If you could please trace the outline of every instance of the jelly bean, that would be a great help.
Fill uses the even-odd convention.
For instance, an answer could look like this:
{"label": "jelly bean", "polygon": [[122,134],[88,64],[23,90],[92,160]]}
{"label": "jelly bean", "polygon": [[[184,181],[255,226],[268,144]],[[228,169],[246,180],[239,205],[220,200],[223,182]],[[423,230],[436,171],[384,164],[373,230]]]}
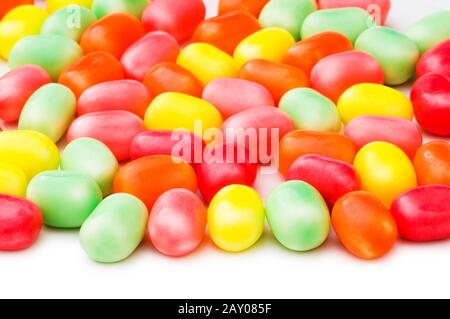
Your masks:
{"label": "jelly bean", "polygon": [[346,124],[356,117],[366,115],[394,116],[404,118],[410,120],[413,118],[413,110],[411,101],[404,95],[400,92],[392,88],[378,84],[366,83],[353,85],[343,93],[337,103],[338,110],[344,123]]}
{"label": "jelly bean", "polygon": [[30,5],[34,3],[34,0],[3,0],[0,4],[0,21],[3,17],[3,16],[13,9],[19,6],[26,5]]}
{"label": "jelly bean", "polygon": [[438,11],[426,16],[418,21],[407,30],[406,35],[415,42],[421,53],[422,54],[442,42],[450,39],[450,11]]}
{"label": "jelly bean", "polygon": [[51,79],[45,70],[37,66],[27,65],[28,66],[19,67],[9,72],[0,78],[0,119],[7,122],[17,121],[24,106],[29,97],[40,87],[51,82]]}
{"label": "jelly bean", "polygon": [[298,88],[289,91],[283,96],[279,103],[279,107],[289,115],[294,122],[297,129],[306,130],[329,131],[340,131],[341,127],[340,117],[333,102],[319,93],[309,88]]}
{"label": "jelly bean", "polygon": [[257,83],[241,79],[225,78],[221,78],[211,81],[205,88],[203,92],[202,98],[215,106],[219,111],[224,119],[226,119],[233,115],[250,108],[258,106],[270,106],[275,105],[274,101],[269,91],[263,86]]}
{"label": "jelly bean", "polygon": [[248,12],[256,17],[258,17],[261,11],[266,4],[270,0],[219,0],[219,6],[218,11],[220,15],[236,11],[243,11]]}
{"label": "jelly bean", "polygon": [[42,9],[36,6],[30,5],[23,5],[15,8],[9,12],[1,19],[0,26],[0,55],[6,59],[9,58],[11,50],[18,41],[30,35],[40,34],[41,26],[47,18],[47,13]]}
{"label": "jelly bean", "polygon": [[287,134],[280,140],[280,172],[286,174],[289,168],[298,157],[309,154],[314,154],[327,156],[335,159],[344,161],[348,163],[352,163],[356,153],[355,147],[348,137],[332,132],[326,132],[304,131],[297,130]]}
{"label": "jelly bean", "polygon": [[28,182],[27,176],[25,174],[20,168],[14,165],[7,163],[0,163],[0,194],[4,194],[21,197],[24,197],[25,195]]}
{"label": "jelly bean", "polygon": [[401,149],[411,158],[413,158],[416,151],[423,143],[422,135],[416,124],[410,121],[398,117],[376,116],[362,116],[356,118],[349,122],[345,129],[345,135],[350,138],[358,150],[367,144],[377,141],[381,141],[388,142],[395,145]]}
{"label": "jelly bean", "polygon": [[156,155],[152,156],[148,156],[132,161],[119,169],[115,177],[113,188],[115,193],[122,192],[131,194],[142,200],[150,211],[158,197],[167,191],[176,188],[183,188],[195,192],[197,187],[197,181],[195,172],[189,163],[182,162],[174,162],[170,155]]}
{"label": "jelly bean", "polygon": [[272,95],[276,103],[278,103],[282,96],[290,90],[296,88],[309,86],[309,80],[307,75],[301,70],[295,67],[288,65],[259,59],[251,61],[245,64],[238,74],[240,78],[258,83],[262,85],[268,89]]}
{"label": "jelly bean", "polygon": [[148,107],[151,101],[151,96],[143,84],[134,80],[117,80],[97,84],[92,86],[84,91],[79,98],[77,108],[78,115],[82,115],[88,113],[103,111],[118,110],[124,110],[135,114],[142,118],[143,118]]}
{"label": "jelly bean", "polygon": [[195,250],[200,245],[204,238],[207,219],[207,209],[201,200],[195,194],[188,190],[184,189],[174,189],[166,192],[159,197],[151,211],[147,231],[148,235],[154,247],[160,252],[166,255],[176,257],[187,255]]}
{"label": "jelly bean", "polygon": [[[280,28],[267,28],[256,32],[242,40],[236,48],[234,52],[234,57],[240,67],[250,60],[261,59],[277,62],[281,62],[287,50],[295,44],[295,40],[291,34],[285,30]],[[276,46],[272,45],[277,42]]]}
{"label": "jelly bean", "polygon": [[328,237],[330,226],[330,218],[328,209],[325,202],[317,190],[309,184],[299,181],[290,181],[282,184],[272,191],[267,200],[266,207],[267,218],[272,232],[277,240],[285,247],[291,250],[298,251],[308,251],[319,247]]}
{"label": "jelly bean", "polygon": [[261,29],[257,19],[251,14],[246,12],[238,11],[215,17],[206,20],[200,23],[194,32],[192,40],[194,42],[199,42],[208,43],[231,55],[233,54],[236,47],[246,37]]}
{"label": "jelly bean", "polygon": [[197,97],[201,97],[203,89],[203,85],[201,81],[194,76],[190,71],[172,62],[163,62],[155,65],[146,73],[143,82],[149,91],[153,96],[157,96],[163,93],[170,92],[177,92]]}
{"label": "jelly bean", "polygon": [[122,64],[128,77],[134,79],[141,81],[143,80],[147,72],[155,65],[161,62],[175,62],[179,53],[179,45],[173,37],[164,32],[157,31],[149,33],[129,47],[123,55],[121,59]]}
{"label": "jelly bean", "polygon": [[118,59],[120,59],[123,53],[134,43],[144,36],[144,30],[139,20],[132,15],[121,13],[115,13],[106,16],[89,26],[83,34],[80,41],[81,46],[86,54],[97,51],[107,52],[113,55]]}
{"label": "jelly bean", "polygon": [[397,227],[395,221],[389,212],[378,199],[366,192],[359,191],[350,193],[345,195],[337,201],[332,211],[332,225],[342,245],[354,255],[363,259],[373,259],[381,257],[389,252],[397,241],[398,235]]}
{"label": "jelly bean", "polygon": [[208,227],[211,238],[216,246],[224,250],[230,252],[241,252],[253,246],[259,239],[263,233],[265,216],[263,203],[257,192],[248,186],[240,185],[229,185],[218,192],[214,197],[208,209]]}
{"label": "jelly bean", "polygon": [[14,69],[15,68],[26,65],[31,64],[39,66],[46,70],[51,77],[53,81],[56,81],[64,70],[77,60],[82,57],[83,52],[79,45],[73,40],[67,37],[59,35],[53,35],[48,34],[44,35],[29,36],[19,41],[12,50],[9,59],[9,66]]}
{"label": "jelly bean", "polygon": [[148,217],[148,212],[145,206],[140,200],[133,196],[128,194],[114,194],[102,201],[81,227],[80,232],[80,242],[83,249],[91,259],[98,262],[107,263],[112,263],[121,261],[129,257],[139,245],[144,238]]}
{"label": "jelly bean", "polygon": [[446,239],[450,238],[450,187],[443,185],[431,185],[416,188],[404,193],[397,198],[392,206],[391,212],[398,226],[400,236],[405,239],[420,242]]}
{"label": "jelly bean", "polygon": [[83,174],[65,171],[47,171],[35,176],[30,182],[27,189],[27,199],[33,202],[41,209],[45,224],[52,227],[61,228],[77,228],[81,226],[86,219],[92,212],[102,199],[102,193],[99,187],[93,179]]}
{"label": "jelly bean", "polygon": [[94,138],[104,143],[112,152],[119,162],[130,159],[129,146],[133,138],[139,133],[145,130],[144,122],[136,115],[126,111],[116,110],[114,111],[108,111],[88,113],[77,118],[72,124],[67,133],[67,141],[69,142],[81,137],[89,137]]}
{"label": "jelly bean", "polygon": [[62,8],[66,7],[70,5],[77,5],[82,6],[87,8],[91,8],[92,2],[94,0],[46,0],[46,8],[48,12],[52,13]]}
{"label": "jelly bean", "polygon": [[347,8],[329,9],[316,11],[307,16],[302,26],[301,32],[301,36],[303,39],[325,31],[333,31],[338,32],[344,35],[353,43],[355,42],[359,35],[369,27],[370,17],[365,9],[351,7],[353,8]]}
{"label": "jelly bean", "polygon": [[414,113],[419,124],[426,130],[434,134],[444,136],[450,135],[450,78],[446,78],[444,75],[436,74],[428,74],[421,77],[414,85],[411,92],[411,100],[414,107]]}
{"label": "jelly bean", "polygon": [[315,0],[279,0],[277,1],[269,1],[262,10],[259,16],[259,22],[263,28],[276,27],[282,28],[288,31],[296,40],[300,39],[300,32],[303,22],[308,15],[317,10],[317,5]]}
{"label": "jelly bean", "polygon": [[376,27],[367,30],[361,34],[355,44],[355,49],[368,53],[375,57],[383,68],[385,84],[390,85],[397,85],[402,84],[409,80],[414,74],[416,64],[419,58],[420,54],[414,42],[401,33],[393,29],[384,27]]}
{"label": "jelly bean", "polygon": [[353,46],[351,42],[345,36],[340,33],[330,31],[328,32],[323,32],[307,38],[295,44],[295,45],[288,49],[283,59],[284,63],[300,68],[309,75],[315,64],[325,57],[333,54],[352,50]]}
{"label": "jelly bean", "polygon": [[202,137],[205,130],[212,128],[219,128],[222,124],[222,119],[218,110],[211,104],[198,98],[179,93],[168,92],[157,96],[150,105],[145,116],[145,123],[148,130],[168,130],[185,129],[193,133],[198,133],[195,131],[196,121],[200,121],[201,127],[201,131]]}
{"label": "jelly bean", "polygon": [[249,160],[248,150],[244,147],[240,145],[230,144],[220,144],[205,150],[210,154],[212,158],[208,160],[206,159],[196,167],[196,171],[198,179],[198,186],[205,200],[210,202],[215,195],[223,188],[228,185],[239,184],[250,186],[255,182],[257,171],[257,167],[256,163],[250,163]]}
{"label": "jelly bean", "polygon": [[18,128],[22,130],[30,130],[39,132],[47,136],[54,142],[58,142],[65,133],[72,121],[75,115],[76,103],[76,98],[70,89],[60,84],[51,83],[43,86],[36,91],[29,99],[26,103],[22,111],[18,124]]}
{"label": "jelly bean", "polygon": [[15,165],[21,169],[26,174],[28,179],[30,179],[42,171],[58,169],[59,163],[59,151],[55,144],[46,136],[38,132],[30,131],[14,130],[16,131],[6,131],[0,132],[0,158],[2,163],[7,163]]}
{"label": "jelly bean", "polygon": [[61,169],[65,171],[71,171],[86,175],[94,179],[100,188],[104,196],[109,195],[112,191],[112,186],[114,177],[118,169],[118,163],[112,152],[104,144],[97,140],[90,138],[78,138],[69,143],[64,150],[61,156]]}
{"label": "jelly bean", "polygon": [[52,14],[43,24],[41,30],[41,34],[54,34],[66,36],[78,42],[80,41],[82,35],[87,28],[97,20],[93,12],[86,8],[81,6],[69,6],[61,9]]}
{"label": "jelly bean", "polygon": [[150,131],[144,131],[135,136],[130,145],[130,154],[132,160],[151,155],[168,155],[177,156],[189,163],[199,163],[202,161],[203,149],[205,144],[201,137],[198,136],[184,130],[171,131],[154,130]]}
{"label": "jelly bean", "polygon": [[417,78],[418,78],[428,73],[439,73],[449,78],[450,78],[450,40],[447,40],[426,52],[419,60],[417,64],[416,72]]}
{"label": "jelly bean", "polygon": [[84,56],[68,67],[60,76],[58,82],[70,88],[75,94],[78,97],[87,89],[99,83],[124,79],[124,72],[120,63],[113,55],[105,52],[94,52]]}
{"label": "jelly bean", "polygon": [[177,59],[177,63],[191,72],[205,85],[215,79],[225,77],[235,77],[238,71],[237,65],[231,56],[215,47],[206,43],[195,43],[189,45],[183,49]]}
{"label": "jelly bean", "polygon": [[358,175],[353,166],[343,161],[320,155],[313,155],[305,155],[295,160],[289,169],[286,178],[288,180],[299,180],[307,183],[316,188],[330,206],[334,205],[338,199],[350,192],[360,190],[360,180]]}
{"label": "jelly bean", "polygon": [[[364,83],[369,83],[384,84],[384,75],[382,67],[377,60],[367,53],[355,51],[349,51],[335,54],[327,57],[318,62],[314,67],[311,74],[311,87],[328,97],[336,103],[343,92],[355,84]],[[355,62],[360,67],[354,68]]]}
{"label": "jelly bean", "polygon": [[140,19],[144,10],[148,4],[150,0],[94,0],[92,4],[92,9],[95,14],[99,19],[110,14],[119,12],[131,14]]}
{"label": "jelly bean", "polygon": [[438,184],[450,186],[450,143],[445,141],[432,141],[420,147],[417,151],[413,162],[418,179],[418,185],[429,185]]}
{"label": "jelly bean", "polygon": [[38,238],[42,225],[42,216],[38,207],[27,200],[7,195],[0,194],[0,251],[11,251],[22,250],[30,247]]}
{"label": "jelly bean", "polygon": [[318,0],[318,4],[320,9],[329,9],[349,7],[358,7],[365,10],[374,15],[380,15],[379,19],[381,24],[384,24],[391,8],[391,4],[390,0]]}
{"label": "jelly bean", "polygon": [[394,145],[386,142],[373,142],[363,147],[357,154],[354,160],[354,165],[361,178],[361,182],[362,190],[367,191],[381,200],[388,209],[393,201],[400,193],[417,186],[417,180],[413,165],[408,157],[401,149]]}

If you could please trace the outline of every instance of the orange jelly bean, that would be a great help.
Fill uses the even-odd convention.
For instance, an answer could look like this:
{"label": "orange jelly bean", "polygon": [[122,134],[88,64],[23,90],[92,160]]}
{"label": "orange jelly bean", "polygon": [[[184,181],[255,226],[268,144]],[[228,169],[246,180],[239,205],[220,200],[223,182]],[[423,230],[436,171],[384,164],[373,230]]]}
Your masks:
{"label": "orange jelly bean", "polygon": [[268,60],[257,59],[248,62],[243,66],[239,73],[240,78],[258,83],[266,87],[270,92],[275,100],[275,103],[278,103],[282,96],[291,89],[301,87],[309,87],[309,80],[306,74],[301,70],[292,66],[280,63],[268,61]]}
{"label": "orange jelly bean", "polygon": [[419,185],[429,185],[438,184],[450,186],[450,143],[445,141],[432,141],[420,147],[415,154],[414,163]]}
{"label": "orange jelly bean", "polygon": [[258,21],[254,16],[249,13],[241,11],[238,11],[215,17],[206,20],[199,24],[194,33],[192,41],[195,42],[199,42],[208,43],[215,46],[228,54],[233,55],[235,49],[242,40],[248,36],[261,29]]}
{"label": "orange jelly bean", "polygon": [[0,19],[7,13],[13,9],[14,8],[23,5],[29,5],[33,4],[34,1],[32,0],[2,0],[0,3]]}
{"label": "orange jelly bean", "polygon": [[304,131],[296,130],[284,135],[280,142],[280,172],[285,175],[293,162],[300,157],[307,154],[317,154],[326,156],[352,164],[356,153],[356,149],[351,140],[347,137],[338,133],[330,132]]}
{"label": "orange jelly bean", "polygon": [[219,15],[220,15],[235,11],[244,11],[248,12],[256,17],[258,17],[260,13],[263,8],[270,0],[219,0]]}

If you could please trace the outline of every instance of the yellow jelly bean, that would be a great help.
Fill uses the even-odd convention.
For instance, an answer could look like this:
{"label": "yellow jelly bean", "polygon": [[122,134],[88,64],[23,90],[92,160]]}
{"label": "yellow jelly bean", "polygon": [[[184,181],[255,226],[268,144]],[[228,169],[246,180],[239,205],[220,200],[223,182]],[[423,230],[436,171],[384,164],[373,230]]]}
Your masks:
{"label": "yellow jelly bean", "polygon": [[46,136],[38,132],[21,130],[14,131],[6,131],[0,132],[0,158],[1,162],[12,164],[17,166],[26,174],[28,179],[30,179],[40,172],[48,170],[54,170],[58,168],[59,164],[59,151],[55,144]]}
{"label": "yellow jelly bean", "polygon": [[354,166],[358,173],[361,179],[361,185],[362,189],[371,193],[382,201],[387,208],[390,208],[392,202],[398,195],[407,190],[417,186],[417,180],[413,164],[405,153],[401,149],[394,145],[386,142],[373,142],[363,147],[357,154],[354,161]]}
{"label": "yellow jelly bean", "polygon": [[239,43],[234,52],[234,57],[239,66],[240,67],[250,60],[257,59],[263,59],[275,62],[281,62],[287,50],[295,44],[295,38],[287,31],[280,28],[265,28],[247,37]]}
{"label": "yellow jelly bean", "polygon": [[28,182],[27,176],[25,174],[20,168],[14,165],[7,163],[0,163],[0,194],[5,194],[15,196],[24,197],[25,195]]}
{"label": "yellow jelly bean", "polygon": [[217,48],[209,44],[203,43],[194,43],[184,48],[180,53],[177,59],[177,64],[185,68],[195,75],[205,86],[214,79],[226,77],[234,77],[237,75],[238,69],[234,60],[231,56]]}
{"label": "yellow jelly bean", "polygon": [[[192,133],[203,134],[206,129],[211,128],[219,128],[222,124],[222,117],[218,110],[211,104],[201,99],[180,93],[169,92],[158,95],[151,103],[145,115],[145,124],[148,130],[165,130],[186,129]],[[202,131],[198,132],[199,128]]]}
{"label": "yellow jelly bean", "polygon": [[239,252],[247,249],[254,245],[259,239],[263,232],[265,215],[263,203],[257,192],[248,186],[240,185],[231,185],[224,188],[216,194],[210,204],[208,211],[208,227],[210,235],[214,243],[220,248],[226,251],[235,252]]}
{"label": "yellow jelly bean", "polygon": [[64,7],[71,5],[77,5],[82,6],[87,8],[91,8],[93,0],[47,0],[46,3],[46,8],[49,13],[52,13]]}
{"label": "yellow jelly bean", "polygon": [[410,120],[413,118],[413,107],[411,101],[402,93],[392,88],[380,84],[365,83],[355,85],[346,90],[341,96],[338,101],[338,110],[345,124],[346,124],[356,117],[366,115],[394,116],[404,118]]}
{"label": "yellow jelly bean", "polygon": [[5,15],[1,21],[0,26],[0,52],[1,56],[7,59],[9,58],[9,54],[16,42],[25,37],[30,35],[39,34],[43,23],[48,18],[47,12],[39,7],[31,5],[24,5],[15,8]]}

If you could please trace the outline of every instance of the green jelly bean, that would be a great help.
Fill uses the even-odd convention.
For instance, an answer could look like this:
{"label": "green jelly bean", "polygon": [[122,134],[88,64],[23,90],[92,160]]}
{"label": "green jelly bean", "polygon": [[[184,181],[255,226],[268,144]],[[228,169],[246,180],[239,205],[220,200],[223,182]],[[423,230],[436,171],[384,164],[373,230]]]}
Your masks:
{"label": "green jelly bean", "polygon": [[44,219],[45,224],[52,227],[61,228],[79,228],[92,212],[102,199],[102,194],[100,189],[93,179],[85,175],[73,172],[61,171],[48,171],[35,176],[30,182],[27,189],[27,198],[34,203],[41,209]]}
{"label": "green jelly bean", "polygon": [[78,42],[79,42],[84,31],[92,24],[96,21],[96,16],[92,11],[84,7],[76,5],[70,5],[59,10],[54,13],[46,20],[41,28],[41,34],[50,34],[66,36]]}
{"label": "green jelly bean", "polygon": [[438,44],[449,39],[450,39],[450,11],[438,11],[421,19],[412,26],[409,29],[406,33],[407,36],[414,41],[422,54],[426,51],[432,48]]}
{"label": "green jelly bean", "polygon": [[84,137],[76,139],[67,145],[61,156],[61,169],[64,170],[78,172],[89,176],[95,180],[102,190],[104,196],[109,195],[112,190],[113,179],[118,169],[119,165],[115,157],[108,147],[98,140],[91,138]]}
{"label": "green jelly bean", "polygon": [[140,19],[144,10],[148,4],[148,0],[94,0],[92,7],[93,11],[98,18],[101,18],[112,13],[120,12],[127,13],[135,16]]}
{"label": "green jelly bean", "polygon": [[12,68],[16,68],[24,65],[31,64],[40,66],[47,71],[54,81],[57,81],[60,75],[64,69],[83,56],[83,51],[77,42],[65,36],[46,34],[44,35],[35,35],[26,37],[17,42],[10,53],[9,62],[9,66]]}
{"label": "green jelly bean", "polygon": [[101,202],[82,226],[80,230],[80,242],[82,247],[89,257],[97,262],[112,263],[122,261],[132,254],[144,237],[148,216],[148,212],[144,203],[137,198],[131,195],[123,193],[118,193],[110,196]]}
{"label": "green jelly bean", "polygon": [[273,191],[269,196],[266,205],[266,215],[273,234],[280,243],[287,248],[296,251],[308,251],[316,248],[322,244],[326,239],[329,233],[330,225],[330,219],[328,207],[318,191],[310,185],[301,181],[290,181],[282,184]]}
{"label": "green jelly bean", "polygon": [[378,60],[382,67],[385,79],[385,84],[390,85],[399,85],[404,83],[410,79],[415,73],[415,67],[420,55],[419,51],[415,43],[403,34],[393,29],[385,27],[374,27],[363,32],[356,41],[355,49],[369,53]]}
{"label": "green jelly bean", "polygon": [[326,131],[340,131],[341,127],[341,122],[339,114],[335,105],[331,100],[313,89],[307,88],[297,88],[289,91],[283,96],[279,103],[279,107],[289,115],[294,122],[297,129],[303,130]]}
{"label": "green jelly bean", "polygon": [[60,84],[52,83],[43,86],[36,91],[27,101],[21,113],[18,125],[19,129],[37,131],[49,137],[53,142],[57,142],[63,136],[70,125],[75,115],[76,109],[76,98],[73,92],[68,88]]}
{"label": "green jelly bean", "polygon": [[301,33],[303,39],[325,31],[333,31],[338,32],[344,35],[353,43],[354,43],[360,34],[370,26],[372,21],[369,14],[364,10],[359,8],[355,8],[326,9],[313,12],[304,20]]}
{"label": "green jelly bean", "polygon": [[279,27],[284,29],[291,33],[296,40],[300,40],[300,33],[303,22],[309,14],[317,10],[317,3],[313,0],[273,0],[268,2],[262,11],[259,17],[259,21],[262,27],[266,28],[271,27]]}

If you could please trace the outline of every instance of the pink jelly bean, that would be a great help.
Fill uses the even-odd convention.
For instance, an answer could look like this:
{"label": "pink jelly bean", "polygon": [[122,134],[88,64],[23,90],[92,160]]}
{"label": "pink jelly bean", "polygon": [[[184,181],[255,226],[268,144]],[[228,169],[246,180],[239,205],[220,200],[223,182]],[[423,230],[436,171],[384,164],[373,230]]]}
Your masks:
{"label": "pink jelly bean", "polygon": [[349,7],[358,7],[368,11],[377,21],[377,14],[379,14],[380,22],[382,25],[385,22],[391,8],[391,4],[390,0],[318,0],[318,4],[320,9],[329,9]]}
{"label": "pink jelly bean", "polygon": [[202,98],[215,106],[219,110],[225,120],[226,119],[235,114],[250,108],[258,106],[274,106],[274,100],[269,91],[263,86],[257,83],[241,79],[227,78],[219,78],[209,83],[204,89]]}
{"label": "pink jelly bean", "polygon": [[450,39],[440,44],[424,53],[417,63],[417,78],[429,73],[438,73],[443,75],[450,79]]}

